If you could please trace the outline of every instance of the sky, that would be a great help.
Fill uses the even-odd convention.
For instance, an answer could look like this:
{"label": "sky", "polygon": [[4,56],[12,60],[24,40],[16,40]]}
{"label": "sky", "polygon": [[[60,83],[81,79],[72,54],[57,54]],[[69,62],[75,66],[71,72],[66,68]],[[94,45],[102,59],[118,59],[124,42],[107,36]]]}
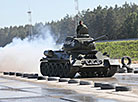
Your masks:
{"label": "sky", "polygon": [[[75,4],[74,0],[0,0],[0,28],[14,26],[24,25],[29,23],[29,17],[27,12],[30,10],[31,10],[32,14],[31,12],[32,24],[33,24],[41,22],[46,23],[44,22],[49,22],[53,20],[55,21],[59,20],[64,17],[68,14],[72,16],[75,15],[76,11],[75,10]],[[134,3],[138,5],[138,0],[78,0],[79,2],[79,9],[80,11],[89,9],[92,10],[98,6],[100,5],[103,7],[108,6],[112,6],[113,8],[115,4],[116,4],[120,6],[124,4],[126,3],[124,2],[130,3]]]}

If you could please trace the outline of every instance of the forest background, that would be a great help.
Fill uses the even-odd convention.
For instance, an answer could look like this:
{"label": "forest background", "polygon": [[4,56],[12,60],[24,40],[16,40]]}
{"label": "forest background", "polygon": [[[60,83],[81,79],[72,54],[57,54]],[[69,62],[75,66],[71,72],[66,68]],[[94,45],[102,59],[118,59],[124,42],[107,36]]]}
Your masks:
{"label": "forest background", "polygon": [[[65,17],[57,21],[46,22],[44,23],[41,22],[34,25],[16,26],[12,26],[8,27],[0,28],[0,47],[3,47],[12,42],[12,41],[15,37],[18,38],[22,39],[22,40],[29,36],[38,36],[41,34],[41,30],[39,29],[42,29],[48,26],[52,35],[56,40],[56,43],[63,43],[67,35],[68,36],[74,36],[76,33],[75,29],[76,27],[76,17],[79,15],[79,19],[84,21],[84,22],[88,27],[90,36],[95,38],[105,34],[108,35],[108,40],[114,40],[129,39],[138,38],[138,5],[133,3],[130,4],[126,3],[124,5],[120,6],[116,5],[113,7],[109,7],[107,6],[103,8],[104,7],[99,6],[91,11],[90,9],[85,10],[80,12],[79,13],[78,15],[74,16],[71,16],[67,14]],[[118,45],[120,50],[121,49],[125,49],[120,47],[125,45],[123,44],[119,45],[118,43],[113,45],[112,43],[110,46],[110,47],[114,49],[109,49],[105,50],[107,45],[107,47],[109,47],[107,43],[97,44],[98,47],[96,48],[102,51],[114,52],[116,52],[112,50],[118,48],[114,45]],[[118,58],[125,55],[129,55],[127,52],[123,54],[119,55],[112,54],[113,59],[114,58]],[[136,57],[136,59],[138,55],[137,53],[137,49],[135,48],[134,54],[132,53],[130,54],[131,57]],[[131,48],[132,51],[132,46],[133,47],[138,47],[136,46],[137,42],[134,42],[134,46],[131,41]],[[127,48],[127,49],[128,52],[132,52],[130,51],[128,51],[130,48]],[[30,26],[32,31],[30,32]],[[126,44],[126,48],[128,45],[130,44]]]}

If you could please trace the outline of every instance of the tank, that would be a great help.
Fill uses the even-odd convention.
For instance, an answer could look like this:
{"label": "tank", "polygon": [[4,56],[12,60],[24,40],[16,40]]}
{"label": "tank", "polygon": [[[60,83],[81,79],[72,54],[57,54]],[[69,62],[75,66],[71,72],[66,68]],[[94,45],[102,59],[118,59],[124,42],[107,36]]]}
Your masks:
{"label": "tank", "polygon": [[101,36],[95,39],[92,38],[88,35],[90,34],[80,34],[76,36],[68,36],[65,40],[65,42],[62,48],[62,50],[52,51],[53,50],[48,50],[44,51],[45,58],[44,56],[40,61],[40,71],[43,76],[65,77],[74,77],[76,73],[78,73],[82,76],[80,77],[112,77],[117,71],[120,66],[120,65],[119,61],[114,59],[110,59],[108,54],[106,53],[101,53],[101,52],[96,50],[96,46],[95,41],[99,40],[107,36],[105,35]]}

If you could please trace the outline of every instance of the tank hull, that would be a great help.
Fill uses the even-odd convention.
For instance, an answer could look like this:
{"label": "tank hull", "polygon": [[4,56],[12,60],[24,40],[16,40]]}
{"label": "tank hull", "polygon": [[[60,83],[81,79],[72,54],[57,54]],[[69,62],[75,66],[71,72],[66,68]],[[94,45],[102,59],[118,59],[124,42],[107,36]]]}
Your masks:
{"label": "tank hull", "polygon": [[[76,73],[78,73],[82,76],[80,77],[112,77],[117,71],[119,67],[119,64],[112,64],[109,58],[108,57],[104,57],[98,58],[98,56],[101,56],[99,52],[91,51],[93,53],[89,53],[92,55],[90,56],[95,55],[97,54],[97,58],[99,59],[93,59],[90,57],[85,57],[89,54],[83,53],[67,53],[63,51],[54,51],[55,54],[59,56],[49,58],[45,58],[41,59],[40,67],[40,71],[43,76],[47,76],[62,77],[74,77]],[[84,58],[79,58],[81,54]]]}

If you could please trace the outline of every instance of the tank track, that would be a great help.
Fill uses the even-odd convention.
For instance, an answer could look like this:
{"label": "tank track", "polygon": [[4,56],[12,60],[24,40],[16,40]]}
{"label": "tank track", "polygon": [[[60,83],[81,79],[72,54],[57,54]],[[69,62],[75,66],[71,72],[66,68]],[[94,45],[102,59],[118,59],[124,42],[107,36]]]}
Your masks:
{"label": "tank track", "polygon": [[[58,77],[65,78],[70,77],[74,77],[75,73],[71,73],[71,64],[68,62],[63,63],[47,62],[41,62],[40,67],[40,71],[43,76],[49,76]],[[98,77],[111,77],[116,73],[118,68],[116,67],[118,66],[111,66],[108,68],[101,68],[100,70],[96,70],[97,68],[94,70],[82,70],[79,72],[81,76],[81,77],[85,78]],[[92,69],[94,69],[93,67]]]}
{"label": "tank track", "polygon": [[111,77],[116,73],[118,68],[116,67],[118,66],[111,66],[108,68],[103,68],[100,70],[95,71],[97,70],[91,70],[83,71],[79,72],[81,76],[82,77],[86,78],[87,76],[87,78],[96,77]]}
{"label": "tank track", "polygon": [[72,76],[71,76],[70,72],[71,68],[71,66],[69,62],[62,63],[48,62],[41,62],[40,67],[41,74],[44,76],[48,76],[59,77],[65,77],[63,78],[69,77],[74,77]]}

